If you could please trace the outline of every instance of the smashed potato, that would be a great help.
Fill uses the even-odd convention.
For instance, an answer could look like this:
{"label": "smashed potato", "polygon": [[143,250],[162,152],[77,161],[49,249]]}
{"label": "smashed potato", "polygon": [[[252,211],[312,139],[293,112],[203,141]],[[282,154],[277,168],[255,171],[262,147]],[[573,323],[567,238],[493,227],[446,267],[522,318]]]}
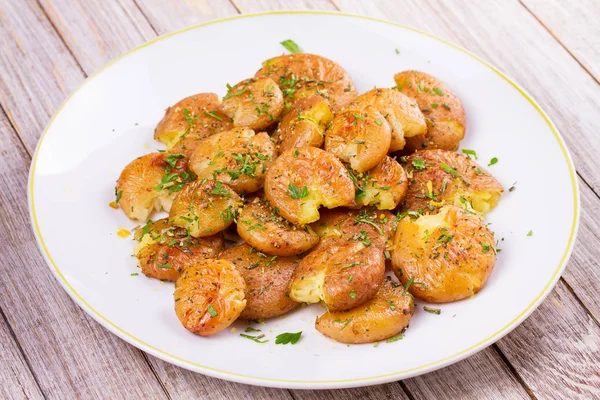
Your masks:
{"label": "smashed potato", "polygon": [[[229,117],[222,112],[222,105],[218,96],[213,93],[201,93],[183,99],[171,107],[167,108],[165,115],[155,129],[154,138],[166,144],[168,150],[181,153],[188,155],[193,151],[198,141],[215,133],[231,129],[233,126]],[[175,148],[176,144],[180,144]]]}
{"label": "smashed potato", "polygon": [[318,207],[323,206],[330,208],[355,205],[353,183],[342,163],[333,155],[323,150],[312,147],[304,147],[304,148],[288,150],[279,156],[271,166],[267,173],[265,180],[265,194],[272,207],[278,209],[280,215],[295,224],[304,225],[315,221],[319,219]]}
{"label": "smashed potato", "polygon": [[397,73],[394,77],[398,90],[416,101],[427,122],[427,132],[408,138],[405,150],[407,154],[422,149],[442,149],[456,151],[459,146],[459,142],[464,138],[466,127],[466,119],[464,110],[460,101],[451,89],[445,83],[433,76],[423,72],[411,70]]}
{"label": "smashed potato", "polygon": [[230,261],[224,260],[208,259],[199,261],[193,265],[189,266],[176,281],[174,295],[175,311],[182,325],[192,333],[202,336],[212,335],[226,328],[238,318],[246,306],[245,293],[246,285],[242,276],[237,268]]}
{"label": "smashed potato", "polygon": [[408,183],[405,171],[399,163],[393,158],[386,156],[376,167],[364,173],[355,175],[351,172],[351,177],[355,183],[356,189],[355,199],[358,206],[375,206],[381,210],[392,210],[396,208],[404,198],[406,194]]}
{"label": "smashed potato", "polygon": [[294,301],[310,303],[324,302],[329,311],[338,311],[345,310],[358,306],[374,297],[384,276],[385,270],[385,260],[382,250],[374,246],[368,246],[360,241],[355,241],[334,237],[325,237],[308,255],[303,258],[294,273],[290,287],[290,296]]}
{"label": "smashed potato", "polygon": [[275,213],[266,200],[257,197],[245,204],[238,216],[237,221],[237,231],[241,238],[259,251],[278,256],[290,256],[300,254],[308,250],[314,246],[319,242],[319,237],[309,226],[301,227],[295,226],[282,217]]}
{"label": "smashed potato", "polygon": [[325,133],[325,149],[350,165],[353,170],[359,172],[364,172],[374,167],[385,158],[389,150],[392,136],[390,127],[383,115],[372,107],[367,107],[360,109],[350,109],[336,116]]}
{"label": "smashed potato", "polygon": [[190,158],[190,167],[197,175],[199,179],[214,179],[226,183],[238,193],[247,193],[259,190],[263,185],[264,176],[274,156],[274,146],[268,134],[263,132],[258,134],[247,128],[236,128],[229,131],[219,133],[203,140]]}
{"label": "smashed potato", "polygon": [[213,235],[227,228],[234,220],[237,208],[241,203],[241,198],[227,185],[219,181],[207,180],[201,180],[186,186],[178,195],[172,205],[169,215],[169,223],[187,230],[192,237],[204,237]]}
{"label": "smashed potato", "polygon": [[256,250],[244,243],[230,248],[221,254],[220,259],[228,260],[234,264],[246,282],[245,296],[247,303],[245,309],[239,317],[249,319],[263,319],[275,317],[282,315],[297,307],[300,304],[290,299],[288,294],[289,286],[293,273],[299,261],[296,257],[282,257],[267,255]]}
{"label": "smashed potato", "polygon": [[288,109],[298,99],[315,94],[327,99],[335,111],[340,110],[351,102],[357,95],[356,88],[347,72],[339,64],[318,55],[300,53],[288,55],[282,55],[262,62],[263,67],[254,75],[258,78],[270,77],[276,80],[283,93],[285,103]]}
{"label": "smashed potato", "polygon": [[391,139],[390,150],[391,152],[403,149],[405,145],[405,138],[411,137],[425,133],[427,129],[425,118],[419,109],[416,102],[403,94],[394,89],[382,88],[376,88],[364,93],[358,97],[350,104],[349,108],[362,108],[370,105],[384,116],[391,129]]}
{"label": "smashed potato", "polygon": [[411,318],[414,313],[414,304],[411,296],[406,292],[402,286],[386,279],[377,292],[374,298],[358,307],[342,312],[327,312],[316,320],[315,328],[324,335],[338,342],[351,344],[370,343],[388,339],[397,335],[404,331],[408,326]]}
{"label": "smashed potato", "polygon": [[196,176],[188,171],[187,161],[182,154],[158,153],[147,154],[134,160],[125,167],[117,181],[115,189],[116,201],[128,218],[144,222],[153,212],[162,210],[169,211],[174,198],[187,182],[194,180]]}
{"label": "smashed potato", "polygon": [[473,296],[484,286],[494,266],[496,259],[494,236],[485,223],[477,216],[459,207],[452,205],[445,205],[436,215],[424,215],[413,220],[413,216],[406,216],[400,220],[396,231],[392,256],[393,271],[401,282],[406,285],[411,280],[409,291],[415,296],[430,302],[441,303],[456,301]]}
{"label": "smashed potato", "polygon": [[325,130],[334,117],[332,108],[326,99],[317,95],[311,95],[300,99],[291,105],[291,109],[281,121],[274,135],[278,144],[278,152],[282,153],[288,150],[307,146],[320,147],[323,143]]}
{"label": "smashed potato", "polygon": [[193,264],[198,260],[209,258],[214,258],[223,250],[224,244],[222,233],[203,238],[193,238],[188,235],[187,230],[170,225],[166,218],[154,222],[150,221],[135,231],[134,239],[138,241],[137,248],[135,252],[140,267],[144,275],[164,281],[175,281],[188,266]]}
{"label": "smashed potato", "polygon": [[470,211],[474,211],[484,214],[488,212],[496,206],[504,190],[498,181],[469,157],[449,151],[439,149],[433,150],[418,151],[407,158],[406,171],[409,177],[409,181],[404,210],[415,211],[426,213],[434,212],[440,207],[448,203],[458,205]]}
{"label": "smashed potato", "polygon": [[243,81],[228,89],[228,94],[223,98],[222,109],[225,114],[232,119],[234,125],[245,127],[256,130],[263,129],[277,121],[283,109],[283,95],[276,82],[269,78],[251,78]]}

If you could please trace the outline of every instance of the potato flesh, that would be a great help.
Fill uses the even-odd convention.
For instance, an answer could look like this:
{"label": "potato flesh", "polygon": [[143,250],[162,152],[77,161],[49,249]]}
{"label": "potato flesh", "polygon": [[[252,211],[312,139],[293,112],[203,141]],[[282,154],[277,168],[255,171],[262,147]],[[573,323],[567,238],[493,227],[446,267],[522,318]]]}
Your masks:
{"label": "potato flesh", "polygon": [[343,161],[349,163],[353,171],[364,172],[374,167],[386,157],[391,144],[391,129],[383,115],[370,106],[360,109],[351,109],[335,117],[325,134],[325,149],[335,155]]}
{"label": "potato flesh", "polygon": [[241,204],[241,198],[230,188],[225,183],[208,180],[201,180],[193,183],[185,187],[178,195],[174,201],[169,214],[169,222],[174,225],[188,230],[191,236],[196,237],[211,236],[225,229],[232,224],[237,207]]}
{"label": "potato flesh", "polygon": [[257,191],[262,187],[265,173],[274,156],[275,149],[270,137],[265,133],[255,134],[253,130],[246,128],[237,128],[232,130],[216,134],[202,141],[190,158],[190,168],[195,172],[199,179],[214,179],[226,183],[238,193],[247,193]]}
{"label": "potato flesh", "polygon": [[395,245],[392,254],[393,271],[404,285],[412,278],[413,282],[409,289],[413,295],[430,302],[441,303],[455,301],[471,297],[483,287],[492,271],[496,260],[494,235],[480,218],[459,207],[452,205],[446,205],[440,209],[438,214],[420,217],[414,221],[408,215],[399,222],[394,241]]}
{"label": "potato flesh", "polygon": [[357,205],[362,206],[367,206],[372,205],[381,210],[394,210],[406,195],[408,183],[405,171],[399,163],[393,158],[387,156],[378,165],[367,173],[357,176],[357,184],[359,187],[356,198]]}
{"label": "potato flesh", "polygon": [[265,181],[265,195],[273,208],[277,208],[282,216],[292,223],[298,225],[304,225],[318,220],[319,216],[318,207],[323,206],[330,208],[354,205],[354,189],[353,184],[345,168],[337,158],[328,152],[312,147],[289,150],[278,157],[268,170]]}
{"label": "potato flesh", "polygon": [[186,269],[176,282],[174,294],[175,311],[182,325],[192,333],[202,336],[212,335],[226,328],[237,319],[246,306],[245,293],[246,285],[240,273],[230,261],[209,259],[200,261]]}
{"label": "potato flesh", "polygon": [[223,101],[222,106],[223,112],[233,120],[234,126],[238,126],[247,127],[254,130],[263,129],[276,122],[283,110],[283,95],[276,82],[269,78],[264,78],[260,79],[252,78],[243,81],[237,84],[229,90]]}

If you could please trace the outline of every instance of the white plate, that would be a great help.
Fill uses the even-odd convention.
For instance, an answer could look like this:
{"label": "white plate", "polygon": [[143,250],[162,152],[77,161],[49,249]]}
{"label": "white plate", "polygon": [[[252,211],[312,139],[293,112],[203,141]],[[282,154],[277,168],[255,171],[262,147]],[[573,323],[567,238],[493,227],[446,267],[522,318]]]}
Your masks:
{"label": "white plate", "polygon": [[[42,252],[60,283],[78,304],[107,329],[137,347],[167,361],[207,375],[250,384],[294,388],[329,388],[362,386],[406,378],[443,367],[475,353],[501,338],[526,318],[553,288],[567,261],[577,232],[579,195],[573,165],[560,134],[537,104],[515,83],[481,59],[452,44],[412,28],[369,18],[325,12],[287,12],[240,16],[202,24],[157,39],[117,59],[85,82],[64,104],[50,122],[39,143],[31,167],[29,197],[32,223]],[[262,60],[284,53],[279,41],[292,38],[306,51],[332,58],[348,70],[361,92],[376,86],[392,87],[394,73],[407,69],[423,70],[441,78],[454,88],[466,108],[468,131],[461,147],[478,150],[479,162],[486,167],[492,156],[499,162],[489,169],[507,189],[517,181],[514,192],[506,192],[497,208],[487,217],[503,249],[487,286],[472,299],[441,306],[441,316],[423,312],[421,301],[404,339],[393,343],[348,346],[330,341],[313,329],[315,317],[324,311],[318,306],[306,307],[262,326],[270,341],[261,345],[238,336],[245,325],[237,322],[238,333],[227,330],[207,339],[195,336],[183,329],[173,312],[172,285],[130,274],[137,271],[131,240],[117,237],[118,228],[135,226],[122,213],[108,207],[119,172],[133,158],[163,147],[152,139],[153,130],[168,105],[196,92],[215,92],[224,95],[226,82],[234,83],[254,74]],[[301,341],[293,346],[274,345],[277,333],[304,331]]]}

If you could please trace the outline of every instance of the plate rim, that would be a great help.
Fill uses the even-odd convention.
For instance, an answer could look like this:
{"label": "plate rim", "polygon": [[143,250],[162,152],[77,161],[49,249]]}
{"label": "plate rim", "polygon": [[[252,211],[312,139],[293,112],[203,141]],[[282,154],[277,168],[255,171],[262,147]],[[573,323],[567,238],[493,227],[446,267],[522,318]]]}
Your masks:
{"label": "plate rim", "polygon": [[[138,46],[113,59],[88,77],[68,96],[52,116],[39,139],[34,152],[30,166],[27,195],[30,221],[38,247],[47,265],[63,288],[69,295],[85,312],[106,329],[128,343],[165,361],[204,375],[246,384],[281,388],[300,389],[325,389],[344,388],[374,385],[407,378],[434,371],[459,361],[480,351],[499,340],[523,322],[541,303],[553,289],[565,268],[572,252],[578,231],[580,216],[580,193],[573,160],[561,134],[545,112],[527,92],[499,69],[475,54],[443,38],[410,26],[378,18],[334,11],[300,10],[287,10],[242,14],[211,20],[183,28],[160,36]],[[34,186],[37,158],[44,139],[54,121],[69,101],[90,81],[113,65],[137,51],[167,38],[192,30],[219,23],[240,19],[279,15],[299,15],[323,15],[334,17],[355,18],[390,25],[429,37],[463,52],[497,74],[525,98],[541,116],[549,127],[558,143],[567,165],[573,193],[573,216],[570,233],[562,258],[550,279],[534,300],[513,319],[498,331],[477,343],[447,357],[405,370],[372,376],[349,379],[325,380],[294,380],[245,375],[199,364],[166,352],[143,341],[118,326],[95,310],[70,284],[54,261],[46,246],[39,227],[35,209]]]}

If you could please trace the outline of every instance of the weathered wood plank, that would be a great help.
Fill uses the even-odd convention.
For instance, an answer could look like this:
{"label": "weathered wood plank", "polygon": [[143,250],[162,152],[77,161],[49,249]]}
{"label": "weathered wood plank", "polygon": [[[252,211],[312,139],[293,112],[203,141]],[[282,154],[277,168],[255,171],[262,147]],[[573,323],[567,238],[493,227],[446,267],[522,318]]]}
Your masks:
{"label": "weathered wood plank", "polygon": [[385,399],[404,400],[409,400],[410,398],[396,382],[388,384],[349,389],[323,390],[292,390],[294,400],[325,400],[348,399],[375,400]]}
{"label": "weathered wood plank", "polygon": [[4,318],[0,316],[0,398],[7,399],[43,399],[42,392],[37,384],[33,375],[9,330],[9,328]]}
{"label": "weathered wood plank", "polygon": [[142,11],[146,16],[157,33],[161,35],[208,20],[225,17],[238,14],[236,7],[229,1],[196,1],[174,0],[165,1],[155,0],[135,0]]}
{"label": "weathered wood plank", "polygon": [[521,325],[513,332],[498,342],[498,346],[537,397],[557,399],[600,399],[600,328],[591,317],[578,303],[563,283],[559,282],[556,288],[546,301]]}
{"label": "weathered wood plank", "polygon": [[600,2],[596,0],[580,0],[576,1],[556,0],[520,0],[530,11],[571,54],[595,77],[596,81],[600,81],[600,25],[597,19],[600,14]]}
{"label": "weathered wood plank", "polygon": [[337,10],[334,4],[329,0],[231,0],[242,13],[250,13],[268,11],[293,10],[305,10],[309,9],[320,10],[326,10],[333,11]]}

